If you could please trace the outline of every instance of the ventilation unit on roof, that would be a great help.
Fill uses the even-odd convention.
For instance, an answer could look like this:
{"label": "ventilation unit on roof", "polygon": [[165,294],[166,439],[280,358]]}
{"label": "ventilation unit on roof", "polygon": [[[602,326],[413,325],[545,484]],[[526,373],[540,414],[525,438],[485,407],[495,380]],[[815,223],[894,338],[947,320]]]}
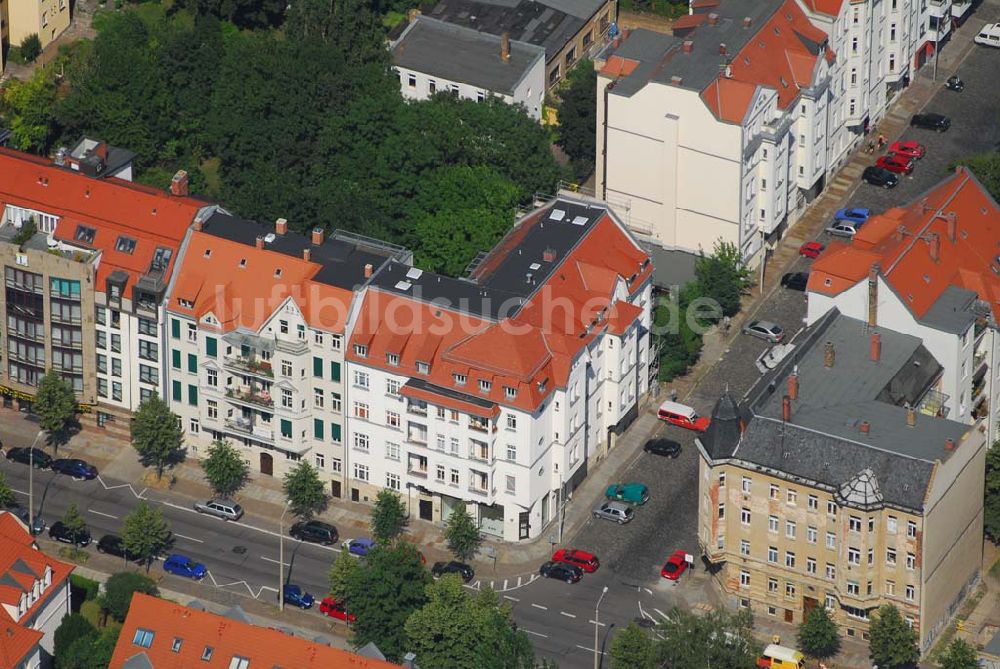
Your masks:
{"label": "ventilation unit on roof", "polygon": [[542,266],[538,263],[532,263],[529,267],[530,270],[535,271],[540,269],[541,267]]}
{"label": "ventilation unit on roof", "polygon": [[588,221],[587,217],[583,216],[576,216],[572,221],[573,225],[581,226],[585,225]]}
{"label": "ventilation unit on roof", "polygon": [[417,280],[422,276],[423,270],[413,267],[408,270],[406,274],[406,278],[412,280]]}
{"label": "ventilation unit on roof", "polygon": [[549,217],[550,220],[559,221],[563,220],[566,214],[565,210],[558,209],[554,209],[551,213]]}
{"label": "ventilation unit on roof", "polygon": [[264,241],[267,243],[272,243],[276,238],[276,234],[274,233],[269,233],[264,236]]}
{"label": "ventilation unit on roof", "polygon": [[395,288],[401,291],[405,291],[409,290],[412,286],[411,282],[405,281],[400,281],[395,284]]}

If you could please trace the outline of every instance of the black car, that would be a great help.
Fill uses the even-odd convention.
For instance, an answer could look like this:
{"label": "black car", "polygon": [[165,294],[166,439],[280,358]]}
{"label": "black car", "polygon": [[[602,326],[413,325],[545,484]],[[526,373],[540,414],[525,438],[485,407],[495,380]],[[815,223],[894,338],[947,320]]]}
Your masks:
{"label": "black car", "polygon": [[950,128],[951,122],[950,118],[941,114],[933,113],[915,114],[911,120],[911,126],[926,129],[942,132],[946,131]]}
{"label": "black car", "polygon": [[894,188],[898,183],[898,179],[897,175],[883,168],[875,166],[869,166],[864,171],[862,175],[862,179],[869,184],[886,188]]}
{"label": "black car", "polygon": [[454,561],[448,562],[436,562],[431,569],[432,574],[436,579],[445,574],[449,574],[453,573],[458,574],[462,577],[463,581],[467,583],[474,578],[474,571],[469,565]]}
{"label": "black car", "polygon": [[91,480],[96,478],[98,474],[96,467],[83,460],[74,458],[68,459],[56,459],[51,464],[51,469],[56,472],[65,475],[78,479]]}
{"label": "black car", "polygon": [[49,535],[51,539],[65,543],[73,544],[81,547],[85,547],[91,543],[91,536],[89,530],[84,528],[75,532],[66,527],[62,521],[57,521],[51,527],[49,531]]}
{"label": "black car", "polygon": [[[20,505],[16,504],[5,509],[18,517],[25,526],[34,525],[29,528],[34,536],[40,534],[45,530],[46,526],[45,521],[37,514],[29,515],[29,509]],[[29,518],[31,522],[29,525]]]}
{"label": "black car", "polygon": [[787,288],[791,290],[804,291],[806,290],[809,274],[808,272],[792,272],[783,274],[780,283],[782,287]]}
{"label": "black car", "polygon": [[952,75],[946,82],[945,87],[949,90],[957,92],[962,92],[964,89],[964,82],[956,75]]}
{"label": "black car", "polygon": [[295,523],[290,529],[290,536],[303,541],[331,545],[337,542],[338,538],[338,531],[333,525],[315,520]]}
{"label": "black car", "polygon": [[96,546],[98,552],[124,558],[130,561],[138,561],[140,557],[126,550],[122,537],[114,535],[108,534],[101,537]]}
{"label": "black car", "polygon": [[47,469],[52,466],[52,456],[45,452],[36,448],[27,448],[23,446],[16,446],[7,450],[7,459],[13,462],[19,462],[23,465],[30,463],[34,464],[36,469]]}
{"label": "black car", "polygon": [[583,576],[583,571],[577,566],[561,562],[548,561],[541,566],[540,570],[540,574],[548,578],[563,580],[568,583],[575,583],[581,580]]}
{"label": "black car", "polygon": [[648,440],[644,446],[644,452],[674,458],[678,457],[682,448],[679,443],[669,439],[659,438]]}

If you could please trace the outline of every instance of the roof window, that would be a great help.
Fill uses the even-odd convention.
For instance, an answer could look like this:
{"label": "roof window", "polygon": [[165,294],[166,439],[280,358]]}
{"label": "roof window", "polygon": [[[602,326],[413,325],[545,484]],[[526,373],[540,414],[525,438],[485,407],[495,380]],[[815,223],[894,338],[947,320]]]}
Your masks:
{"label": "roof window", "polygon": [[164,247],[157,247],[150,267],[154,270],[165,270],[169,264],[172,254],[172,250]]}
{"label": "roof window", "polygon": [[175,637],[172,642],[171,649],[172,652],[177,653],[180,651],[183,641],[180,637]]}
{"label": "roof window", "polygon": [[136,240],[123,236],[119,236],[116,243],[116,251],[132,255],[136,246]]}
{"label": "roof window", "polygon": [[247,263],[247,262],[246,258],[241,258],[239,262],[239,267],[241,268],[245,268]]}
{"label": "roof window", "polygon": [[75,240],[83,242],[88,244],[92,244],[95,238],[96,230],[90,227],[82,225],[78,225],[75,234]]}
{"label": "roof window", "polygon": [[551,213],[549,217],[550,220],[558,221],[562,221],[565,217],[566,213],[564,210],[558,209],[554,209]]}
{"label": "roof window", "polygon": [[209,646],[205,646],[201,658],[203,661],[207,661],[211,660],[214,651],[213,647]]}
{"label": "roof window", "polygon": [[206,258],[210,258],[212,253],[212,250],[209,248],[204,251],[204,257]]}
{"label": "roof window", "polygon": [[276,278],[280,278],[282,273],[282,272],[281,268],[276,268],[274,272],[274,277]]}
{"label": "roof window", "polygon": [[453,378],[456,385],[465,385],[467,380],[467,376],[463,374],[453,373]]}
{"label": "roof window", "polygon": [[505,399],[512,400],[516,398],[517,392],[516,388],[508,386],[504,386]]}
{"label": "roof window", "polygon": [[145,648],[150,648],[154,636],[154,632],[150,630],[142,628],[137,628],[133,640],[133,644]]}
{"label": "roof window", "polygon": [[418,373],[426,375],[429,374],[430,369],[430,365],[426,362],[418,361],[416,364],[416,369]]}

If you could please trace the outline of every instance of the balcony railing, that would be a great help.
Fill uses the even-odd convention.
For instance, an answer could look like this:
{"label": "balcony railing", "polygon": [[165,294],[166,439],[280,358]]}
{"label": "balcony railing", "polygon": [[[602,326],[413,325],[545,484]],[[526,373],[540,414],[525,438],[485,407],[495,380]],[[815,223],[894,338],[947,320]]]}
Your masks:
{"label": "balcony railing", "polygon": [[470,484],[468,488],[469,492],[485,496],[489,495],[489,490],[487,486],[479,486],[474,484]]}
{"label": "balcony railing", "polygon": [[425,404],[421,405],[413,402],[409,402],[407,408],[408,413],[421,416],[427,416],[427,405]]}
{"label": "balcony railing", "polygon": [[224,366],[244,372],[270,379],[274,377],[273,369],[270,362],[259,361],[238,356],[226,356],[224,359]]}
{"label": "balcony railing", "polygon": [[291,354],[298,355],[307,352],[309,348],[307,341],[303,340],[288,341],[286,340],[277,339],[275,342],[275,346],[277,350]]}
{"label": "balcony railing", "polygon": [[428,470],[426,465],[422,467],[418,466],[409,466],[407,472],[410,476],[411,475],[423,478],[428,478]]}
{"label": "balcony railing", "polygon": [[243,402],[274,409],[274,401],[270,394],[266,392],[255,393],[251,391],[244,391],[231,388],[227,388],[225,392],[226,397],[232,399]]}
{"label": "balcony railing", "polygon": [[485,433],[489,433],[489,422],[487,421],[474,419],[470,418],[469,423],[469,429],[475,431]]}
{"label": "balcony railing", "polygon": [[271,428],[266,428],[254,425],[252,421],[241,418],[232,418],[224,420],[227,430],[267,441],[274,441],[274,432]]}

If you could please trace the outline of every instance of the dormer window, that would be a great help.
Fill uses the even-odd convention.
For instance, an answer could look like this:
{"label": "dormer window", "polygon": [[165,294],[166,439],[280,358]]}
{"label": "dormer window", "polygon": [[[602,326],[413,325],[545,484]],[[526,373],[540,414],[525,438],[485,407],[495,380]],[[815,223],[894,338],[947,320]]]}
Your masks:
{"label": "dormer window", "polygon": [[74,237],[75,240],[89,244],[93,243],[96,233],[96,229],[82,225],[78,225]]}
{"label": "dormer window", "polygon": [[116,251],[131,255],[133,254],[136,246],[136,240],[123,236],[119,236],[116,242]]}
{"label": "dormer window", "polygon": [[400,362],[399,354],[389,353],[386,355],[387,363],[393,366],[398,366]]}
{"label": "dormer window", "polygon": [[178,298],[178,302],[181,307],[189,309],[193,309],[194,305],[191,301],[180,298]]}
{"label": "dormer window", "polygon": [[466,384],[467,380],[467,376],[463,374],[454,373],[453,377],[455,384],[461,386]]}
{"label": "dormer window", "polygon": [[357,356],[362,357],[367,357],[367,346],[359,344],[354,344],[354,352]]}
{"label": "dormer window", "polygon": [[505,386],[504,389],[505,398],[509,400],[515,399],[517,395],[517,391],[515,387]]}
{"label": "dormer window", "polygon": [[204,257],[206,258],[210,258],[212,253],[212,250],[210,249],[206,249],[204,252]]}
{"label": "dormer window", "polygon": [[172,250],[164,247],[157,247],[151,264],[151,270],[165,270],[169,264],[172,254]]}
{"label": "dormer window", "polygon": [[479,391],[482,393],[489,393],[491,389],[491,382],[486,380],[479,380]]}
{"label": "dormer window", "polygon": [[281,268],[276,268],[274,272],[274,277],[276,278],[280,278],[282,273],[282,272]]}
{"label": "dormer window", "polygon": [[239,262],[239,267],[241,268],[245,268],[247,263],[247,262],[246,258],[241,258]]}
{"label": "dormer window", "polygon": [[418,361],[416,364],[416,369],[419,374],[428,375],[430,370],[430,365],[426,362],[422,362]]}

